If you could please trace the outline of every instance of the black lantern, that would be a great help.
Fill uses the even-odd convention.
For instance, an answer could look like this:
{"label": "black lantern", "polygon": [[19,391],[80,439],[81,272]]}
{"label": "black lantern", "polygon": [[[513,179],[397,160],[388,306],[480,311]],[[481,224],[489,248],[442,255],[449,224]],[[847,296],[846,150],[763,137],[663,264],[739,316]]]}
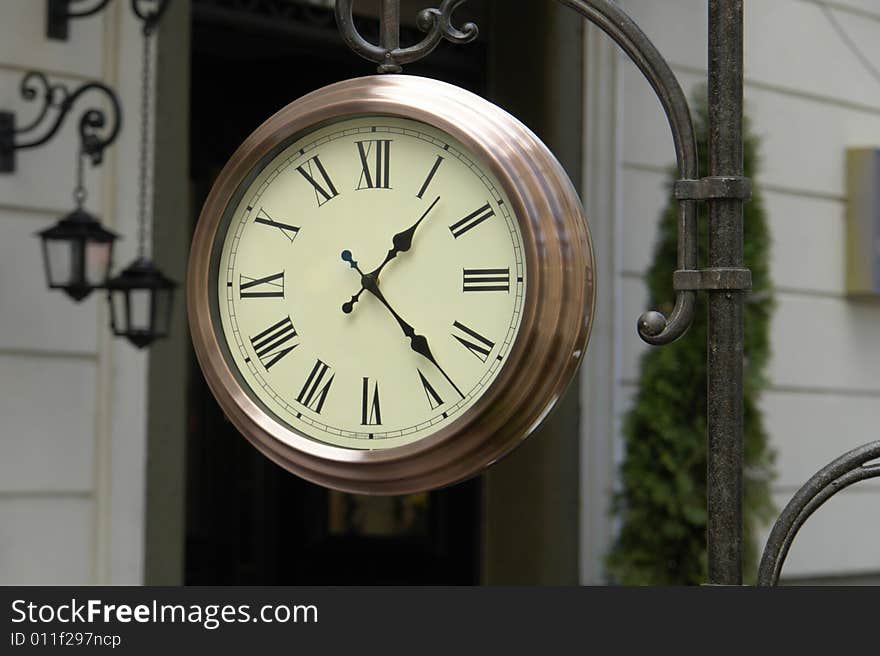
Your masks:
{"label": "black lantern", "polygon": [[150,159],[149,138],[151,125],[149,120],[151,68],[152,55],[151,51],[152,37],[161,13],[167,5],[167,0],[161,0],[157,12],[142,15],[134,4],[136,13],[144,22],[142,33],[143,41],[142,65],[140,157],[138,217],[138,247],[136,259],[118,275],[109,280],[107,284],[112,330],[114,335],[126,338],[138,348],[148,347],[156,340],[169,336],[175,282],[166,277],[147,256],[147,247]]}
{"label": "black lantern", "polygon": [[76,301],[81,301],[95,289],[104,287],[109,276],[112,260],[112,251],[117,235],[103,227],[97,219],[82,208],[77,208],[52,226],[36,234],[41,238],[45,270],[48,284],[51,289],[61,289]]}
{"label": "black lantern", "polygon": [[111,327],[114,335],[125,337],[138,348],[146,347],[157,339],[167,337],[169,332],[174,290],[177,284],[169,279],[148,259],[140,257],[115,277],[108,281],[107,285],[111,319]]}

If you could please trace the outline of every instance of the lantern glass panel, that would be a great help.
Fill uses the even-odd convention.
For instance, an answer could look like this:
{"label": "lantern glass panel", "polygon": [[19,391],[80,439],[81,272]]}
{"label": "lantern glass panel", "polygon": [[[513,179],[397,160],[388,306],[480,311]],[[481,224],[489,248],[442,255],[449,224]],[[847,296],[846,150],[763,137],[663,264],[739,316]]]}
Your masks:
{"label": "lantern glass panel", "polygon": [[47,239],[44,241],[45,247],[45,254],[50,286],[67,286],[76,280],[74,268],[74,255],[79,249],[79,243],[75,241]]}
{"label": "lantern glass panel", "polygon": [[86,283],[93,287],[101,287],[105,285],[109,272],[111,257],[112,242],[108,241],[100,242],[94,241],[90,241],[86,243],[85,254],[85,273]]}
{"label": "lantern glass panel", "polygon": [[128,331],[150,331],[152,322],[151,319],[151,299],[152,291],[148,289],[132,289],[127,292],[128,302]]}

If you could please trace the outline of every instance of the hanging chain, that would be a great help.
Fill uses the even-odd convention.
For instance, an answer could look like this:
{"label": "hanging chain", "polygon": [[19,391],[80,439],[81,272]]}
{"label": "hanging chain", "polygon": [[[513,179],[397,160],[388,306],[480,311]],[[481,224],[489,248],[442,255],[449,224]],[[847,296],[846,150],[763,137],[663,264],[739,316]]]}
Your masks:
{"label": "hanging chain", "polygon": [[139,174],[140,183],[138,205],[138,258],[145,258],[147,250],[148,227],[147,222],[152,199],[151,195],[150,140],[150,130],[152,67],[152,40],[156,25],[146,20],[143,31],[141,97],[140,118],[141,124]]}
{"label": "hanging chain", "polygon": [[77,152],[76,185],[73,192],[73,197],[77,211],[82,209],[87,198],[87,191],[84,182],[84,166],[83,161],[86,155],[81,147]]}

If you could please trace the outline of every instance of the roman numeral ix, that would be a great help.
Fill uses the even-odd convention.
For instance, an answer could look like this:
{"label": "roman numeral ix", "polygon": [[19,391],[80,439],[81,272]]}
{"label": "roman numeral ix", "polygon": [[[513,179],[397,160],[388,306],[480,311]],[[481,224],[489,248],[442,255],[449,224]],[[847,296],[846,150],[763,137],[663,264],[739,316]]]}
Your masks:
{"label": "roman numeral ix", "polygon": [[507,269],[463,269],[463,281],[462,286],[463,292],[485,292],[500,291],[509,292],[510,288],[510,271],[508,267]]}
{"label": "roman numeral ix", "polygon": [[362,425],[381,425],[381,413],[379,395],[378,382],[373,383],[371,391],[370,386],[370,379],[363,376],[362,401]]}
{"label": "roman numeral ix", "polygon": [[303,164],[297,167],[300,174],[311,184],[314,189],[316,200],[319,207],[331,200],[339,194],[318,156],[316,155],[308,160]]}
{"label": "roman numeral ix", "polygon": [[489,202],[449,227],[450,230],[456,239],[477,226],[494,215],[494,211],[491,208]]}
{"label": "roman numeral ix", "polygon": [[335,374],[331,374],[329,378],[324,382],[325,376],[332,369],[319,359],[314,366],[311,371],[297,398],[297,401],[320,415],[325,401],[335,376]]}
{"label": "roman numeral ix", "polygon": [[361,163],[362,169],[357,188],[359,190],[377,188],[390,189],[390,149],[392,140],[368,140],[356,142]]}
{"label": "roman numeral ix", "polygon": [[292,243],[300,230],[300,227],[272,219],[264,209],[260,208],[254,222],[273,227],[278,228],[285,237]]}
{"label": "roman numeral ix", "polygon": [[299,344],[291,341],[298,335],[288,316],[250,339],[256,355],[267,371],[275,364],[295,348]]}
{"label": "roman numeral ix", "polygon": [[240,298],[284,298],[284,271],[261,278],[252,278],[240,274]]}
{"label": "roman numeral ix", "polygon": [[457,340],[475,356],[483,362],[486,362],[492,349],[495,344],[472,329],[464,325],[456,320],[452,326],[465,336],[454,333],[451,335]]}

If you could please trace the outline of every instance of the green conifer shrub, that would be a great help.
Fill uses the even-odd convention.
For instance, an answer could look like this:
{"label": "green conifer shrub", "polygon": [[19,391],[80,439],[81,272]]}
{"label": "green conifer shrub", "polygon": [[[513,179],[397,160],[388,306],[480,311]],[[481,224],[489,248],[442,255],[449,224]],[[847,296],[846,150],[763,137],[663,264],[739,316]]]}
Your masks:
{"label": "green conifer shrub", "polygon": [[[624,421],[625,457],[620,470],[620,490],[614,497],[613,512],[620,521],[619,535],[605,562],[612,582],[629,585],[684,585],[705,583],[707,572],[706,549],[706,372],[706,293],[699,292],[694,324],[686,335],[671,345],[650,348],[641,359],[639,385],[635,400]],[[747,578],[753,577],[758,553],[754,530],[774,514],[769,488],[773,475],[773,459],[757,400],[766,383],[764,373],[769,354],[770,319],[774,305],[768,265],[770,238],[760,191],[754,182],[758,164],[758,140],[745,123],[744,173],[754,181],[753,196],[744,209],[745,264],[752,270],[753,288],[746,300],[745,321],[744,416],[744,510],[745,570]],[[672,275],[676,267],[677,233],[677,203],[672,199],[662,215],[653,263],[646,277],[651,307],[668,314],[672,309]],[[708,118],[704,90],[694,105],[700,157],[700,171],[707,172]],[[701,203],[699,218],[700,266],[705,266],[707,214],[705,204]],[[678,172],[672,172],[670,182],[670,188]]]}

